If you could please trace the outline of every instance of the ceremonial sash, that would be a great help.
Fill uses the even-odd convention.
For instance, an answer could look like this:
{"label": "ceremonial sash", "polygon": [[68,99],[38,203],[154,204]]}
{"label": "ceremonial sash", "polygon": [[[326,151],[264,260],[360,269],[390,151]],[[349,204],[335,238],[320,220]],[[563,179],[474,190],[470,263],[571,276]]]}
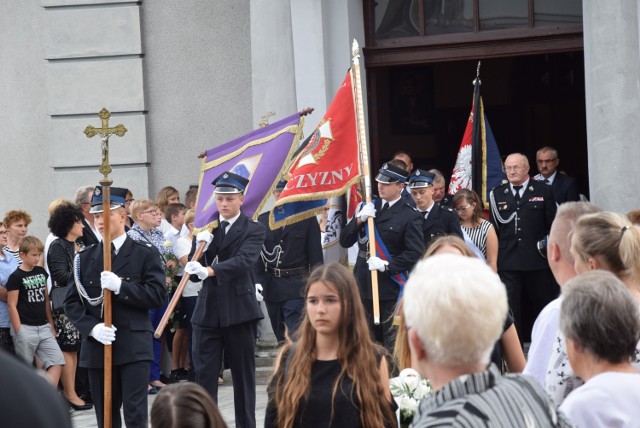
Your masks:
{"label": "ceremonial sash", "polygon": [[[376,255],[381,259],[385,261],[390,262],[391,258],[390,254],[386,246],[380,236],[377,228],[374,223],[374,228],[376,251]],[[396,274],[390,275],[391,279],[395,282],[400,286],[400,291],[398,299],[402,297],[405,285],[407,281],[407,276],[406,272],[401,272]],[[365,234],[368,239],[368,229],[369,228],[365,227]],[[364,201],[361,206],[364,206]]]}

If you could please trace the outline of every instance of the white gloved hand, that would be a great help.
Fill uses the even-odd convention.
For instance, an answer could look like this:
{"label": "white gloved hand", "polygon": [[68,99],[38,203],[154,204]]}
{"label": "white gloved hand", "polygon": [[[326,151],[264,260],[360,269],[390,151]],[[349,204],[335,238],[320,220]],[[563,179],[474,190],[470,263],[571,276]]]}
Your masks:
{"label": "white gloved hand", "polygon": [[198,244],[201,242],[206,242],[204,249],[205,252],[208,248],[209,244],[212,242],[213,236],[208,230],[204,230],[200,232],[199,232],[196,237],[196,243]]}
{"label": "white gloved hand", "polygon": [[202,266],[199,262],[195,261],[190,261],[184,266],[184,271],[191,275],[196,274],[200,280],[204,280],[209,276],[207,268]]}
{"label": "white gloved hand", "polygon": [[366,222],[369,217],[375,218],[376,216],[376,212],[373,202],[368,202],[370,203],[365,204],[358,213],[357,215],[359,219],[363,222]]}
{"label": "white gloved hand", "polygon": [[389,262],[382,259],[378,257],[372,256],[367,260],[368,266],[370,271],[374,270],[378,270],[382,272],[386,271],[386,266],[388,266]]}
{"label": "white gloved hand", "polygon": [[119,294],[122,280],[115,273],[108,271],[102,271],[101,274],[101,289],[108,289],[117,295]]}
{"label": "white gloved hand", "polygon": [[258,302],[262,302],[264,299],[262,292],[263,292],[263,287],[261,284],[257,283],[256,285],[255,283],[256,291],[256,298]]}
{"label": "white gloved hand", "polygon": [[104,345],[111,345],[114,340],[115,342],[115,333],[117,329],[115,326],[108,327],[103,323],[99,323],[94,326],[89,335],[95,338],[96,340]]}

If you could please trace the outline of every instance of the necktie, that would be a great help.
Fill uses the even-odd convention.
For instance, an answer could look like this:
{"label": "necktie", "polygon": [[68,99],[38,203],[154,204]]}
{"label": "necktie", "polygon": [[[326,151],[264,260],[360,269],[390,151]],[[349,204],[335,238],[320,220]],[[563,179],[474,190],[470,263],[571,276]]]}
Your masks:
{"label": "necktie", "polygon": [[520,188],[521,190],[523,186],[521,185],[516,186],[514,185],[513,187],[515,191],[515,195],[514,196],[517,204],[521,203],[520,202]]}
{"label": "necktie", "polygon": [[114,243],[109,244],[111,245],[111,255],[112,261],[116,256],[117,255],[116,252]]}
{"label": "necktie", "polygon": [[423,215],[424,219],[427,219],[429,214],[429,210],[425,210],[427,211],[424,211]]}
{"label": "necktie", "polygon": [[383,202],[382,208],[381,209],[381,213],[385,212],[388,208],[389,204],[387,202]]}
{"label": "necktie", "polygon": [[219,231],[220,229],[220,244],[222,244],[224,240],[224,238],[226,234],[226,229],[229,224],[229,222],[225,220],[220,222]]}

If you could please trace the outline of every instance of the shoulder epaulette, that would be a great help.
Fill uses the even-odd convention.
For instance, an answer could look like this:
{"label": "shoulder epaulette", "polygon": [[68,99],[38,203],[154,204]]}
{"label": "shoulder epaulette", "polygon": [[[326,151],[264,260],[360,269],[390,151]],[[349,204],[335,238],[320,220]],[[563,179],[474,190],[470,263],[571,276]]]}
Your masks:
{"label": "shoulder epaulette", "polygon": [[93,244],[88,246],[87,246],[78,251],[78,253],[81,253],[89,249],[93,248],[97,246],[97,244]]}

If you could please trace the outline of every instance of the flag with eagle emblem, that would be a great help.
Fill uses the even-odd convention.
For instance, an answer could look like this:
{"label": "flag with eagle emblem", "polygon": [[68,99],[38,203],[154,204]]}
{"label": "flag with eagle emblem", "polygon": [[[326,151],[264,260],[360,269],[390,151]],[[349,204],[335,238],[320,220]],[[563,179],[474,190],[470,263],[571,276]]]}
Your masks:
{"label": "flag with eagle emblem", "polygon": [[479,77],[474,80],[474,92],[472,108],[462,140],[455,165],[452,174],[448,191],[451,196],[461,189],[471,189],[477,192],[484,204],[488,210],[488,198],[490,190],[501,183],[505,177],[498,147],[485,113],[482,98],[480,94],[480,87],[481,83]]}

